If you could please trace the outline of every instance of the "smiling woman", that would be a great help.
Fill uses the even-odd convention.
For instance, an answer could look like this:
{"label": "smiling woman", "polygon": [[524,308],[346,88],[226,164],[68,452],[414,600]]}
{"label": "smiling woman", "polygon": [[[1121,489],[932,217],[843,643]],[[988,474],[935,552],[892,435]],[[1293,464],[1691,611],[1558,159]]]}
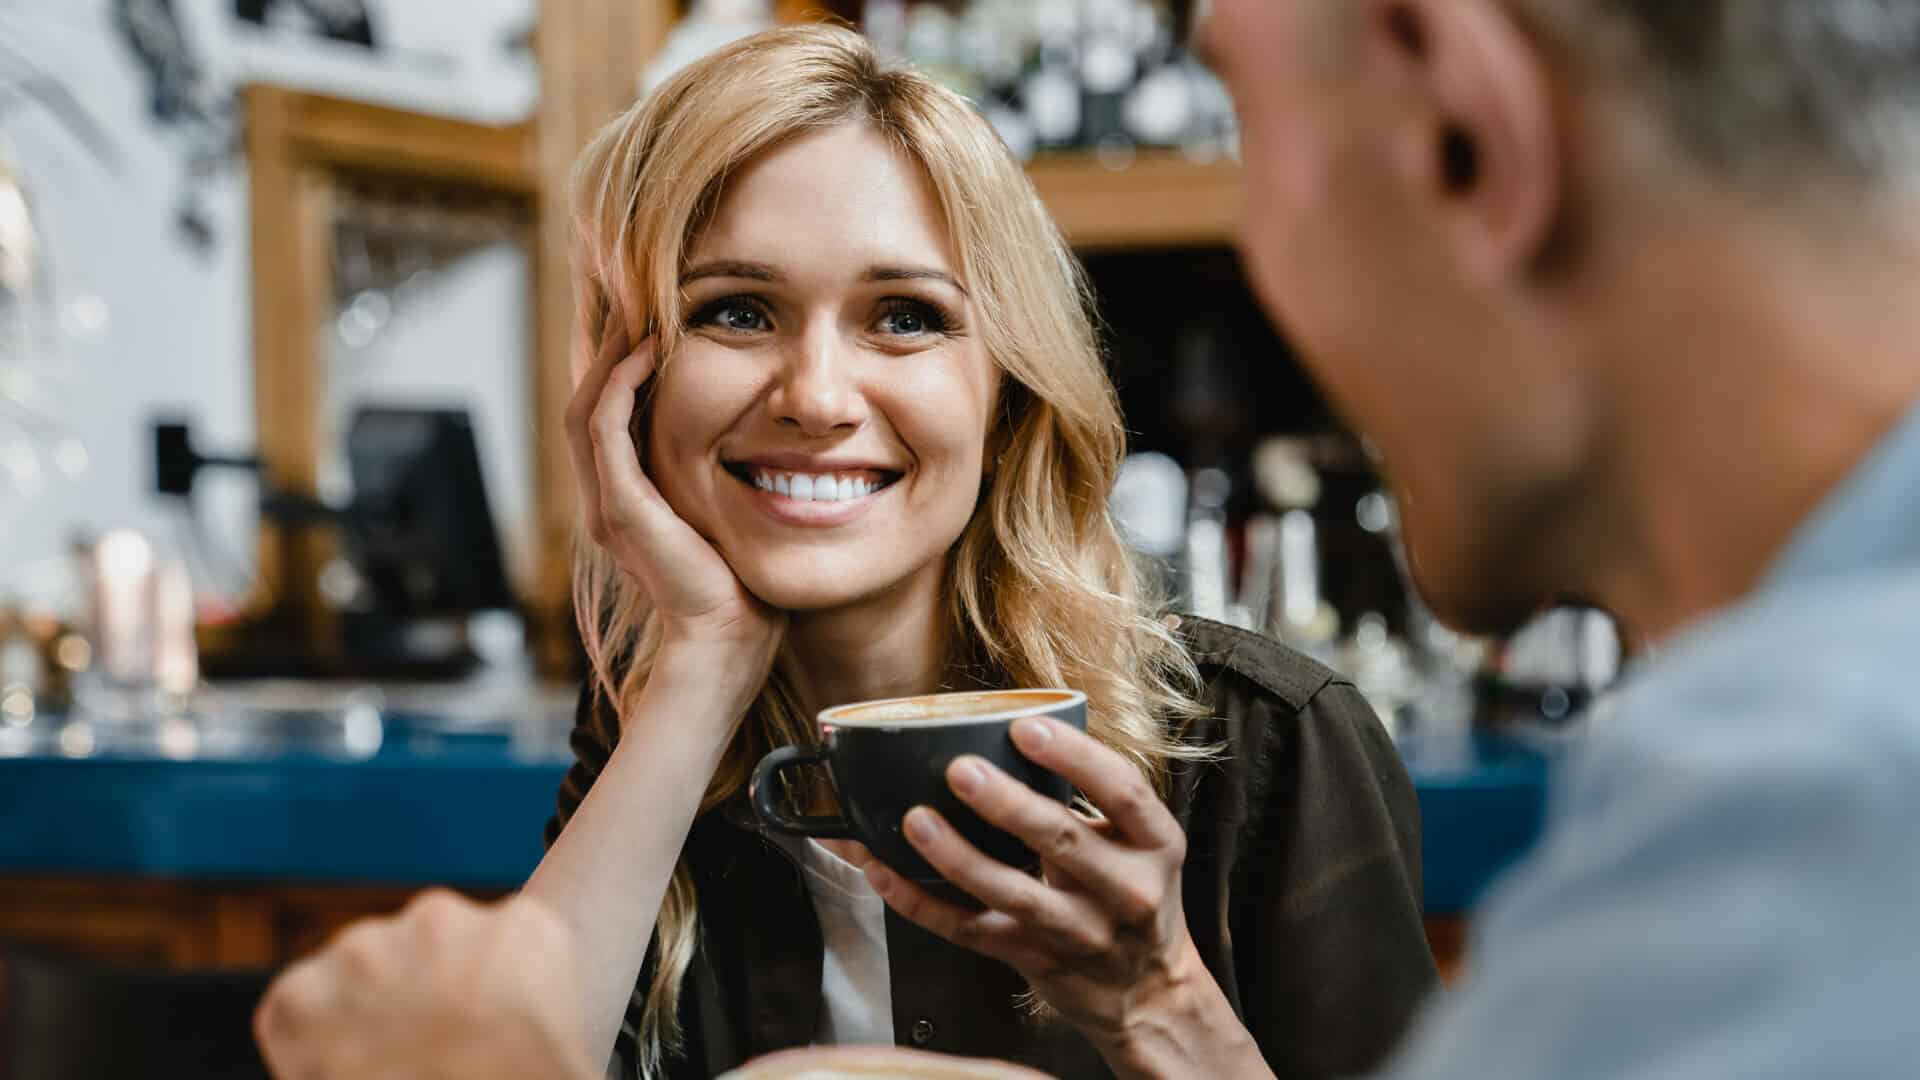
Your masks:
{"label": "smiling woman", "polygon": [[[568,431],[590,537],[578,566],[578,611],[593,667],[547,857],[527,887],[566,916],[580,937],[589,1038],[629,1076],[713,1076],[761,1052],[813,1042],[894,1042],[1023,1062],[1067,1078],[1152,1069],[1186,1075],[1235,1067],[1307,1075],[1359,1072],[1388,1051],[1434,978],[1420,923],[1417,807],[1393,747],[1352,686],[1265,639],[1163,615],[1143,593],[1105,506],[1126,442],[1077,265],[1016,163],[969,105],[912,72],[883,66],[858,34],[814,26],[752,37],[689,68],[601,133],[577,166],[578,266],[584,320]],[[753,765],[772,748],[816,741],[815,713],[840,704],[964,688],[1070,687],[1087,695],[1087,732],[1015,731],[1024,755],[1071,781],[1108,820],[1081,817],[963,759],[951,779],[960,800],[1048,855],[1038,878],[984,858],[929,813],[908,816],[910,843],[988,909],[962,912],[893,877],[850,841],[778,843],[753,826],[744,790]],[[833,800],[825,782],[787,793],[802,813]]]}
{"label": "smiling woman", "polygon": [[682,282],[684,338],[656,380],[648,453],[651,475],[670,504],[716,548],[755,596],[787,612],[853,609],[935,609],[948,549],[965,528],[980,497],[999,373],[977,333],[935,193],[922,170],[871,126],[842,124],[772,148],[733,175],[708,223],[690,246]]}

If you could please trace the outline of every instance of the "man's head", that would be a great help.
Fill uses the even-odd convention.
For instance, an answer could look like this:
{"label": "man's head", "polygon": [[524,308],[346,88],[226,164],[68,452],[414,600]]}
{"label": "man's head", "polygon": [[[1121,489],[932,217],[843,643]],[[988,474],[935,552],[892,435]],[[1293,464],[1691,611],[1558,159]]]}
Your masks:
{"label": "man's head", "polygon": [[1740,297],[1712,294],[1779,250],[1818,249],[1821,236],[1872,231],[1873,216],[1920,195],[1920,0],[1213,0],[1195,32],[1233,90],[1240,112],[1251,210],[1242,242],[1255,287],[1346,417],[1376,443],[1401,502],[1415,575],[1427,599],[1448,620],[1477,630],[1505,630],[1550,600],[1601,589],[1582,546],[1634,454],[1635,425],[1686,421],[1698,388],[1681,389],[1681,356],[1713,351],[1704,338],[1738,330]]}

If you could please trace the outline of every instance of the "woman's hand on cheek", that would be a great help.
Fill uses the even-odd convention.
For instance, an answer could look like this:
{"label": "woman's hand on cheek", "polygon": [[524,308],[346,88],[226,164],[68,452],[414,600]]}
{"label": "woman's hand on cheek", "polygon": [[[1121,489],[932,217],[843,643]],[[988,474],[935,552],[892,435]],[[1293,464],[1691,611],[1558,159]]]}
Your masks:
{"label": "woman's hand on cheek", "polygon": [[[644,469],[630,430],[638,393],[656,371],[656,353],[652,338],[633,349],[612,319],[607,334],[576,387],[566,415],[566,426],[586,531],[648,595],[662,622],[662,663],[676,656],[696,657],[711,677],[738,673],[757,690],[773,660],[785,627],[785,616],[751,594],[717,550],[671,508]],[[577,349],[591,350],[583,335]]]}
{"label": "woman's hand on cheek", "polygon": [[1037,878],[983,855],[930,807],[912,810],[905,823],[909,841],[945,878],[986,905],[976,912],[934,897],[876,863],[868,869],[869,880],[897,913],[951,942],[1000,960],[1017,970],[1051,1007],[1086,1034],[1120,1076],[1189,1075],[1197,1068],[1217,1069],[1220,1076],[1269,1075],[1250,1037],[1199,957],[1187,927],[1181,899],[1181,874],[1186,852],[1185,833],[1135,767],[1112,750],[1071,726],[1036,718],[1015,723],[1014,739],[1025,756],[1068,779],[1106,818],[1093,820],[1035,792],[981,759],[961,758],[950,767],[947,778],[956,795],[984,819],[1018,836],[1042,857],[1042,875]]}

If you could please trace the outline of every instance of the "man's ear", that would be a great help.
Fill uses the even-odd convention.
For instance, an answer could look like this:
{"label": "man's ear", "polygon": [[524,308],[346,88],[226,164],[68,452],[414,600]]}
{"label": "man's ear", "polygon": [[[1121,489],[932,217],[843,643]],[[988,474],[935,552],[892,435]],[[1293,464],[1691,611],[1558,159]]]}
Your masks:
{"label": "man's ear", "polygon": [[1399,159],[1409,182],[1439,212],[1463,271],[1475,280],[1490,281],[1533,265],[1550,242],[1565,193],[1565,167],[1552,83],[1541,51],[1502,0],[1373,0],[1368,31],[1406,73],[1422,115],[1412,125]]}

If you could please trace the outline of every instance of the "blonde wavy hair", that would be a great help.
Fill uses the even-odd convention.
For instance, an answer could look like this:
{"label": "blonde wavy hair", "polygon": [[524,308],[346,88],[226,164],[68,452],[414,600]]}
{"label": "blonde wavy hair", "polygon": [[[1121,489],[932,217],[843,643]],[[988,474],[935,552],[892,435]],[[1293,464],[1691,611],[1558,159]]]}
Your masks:
{"label": "blonde wavy hair", "polygon": [[[770,31],[742,40],[689,67],[601,130],[576,165],[573,190],[581,316],[594,347],[611,326],[635,339],[656,334],[663,369],[684,331],[678,281],[689,247],[712,216],[730,174],[785,141],[849,122],[865,123],[923,169],[938,195],[989,354],[1005,375],[999,416],[987,452],[998,463],[970,522],[952,550],[948,566],[953,676],[987,686],[1069,686],[1087,693],[1090,733],[1121,752],[1165,793],[1170,760],[1205,756],[1179,737],[1198,709],[1195,667],[1146,594],[1105,506],[1126,446],[1117,397],[1100,358],[1085,277],[1023,172],[985,121],[964,100],[909,69],[883,64],[864,37],[841,27],[813,25]],[[597,690],[614,708],[594,710],[615,725],[645,685],[659,640],[645,594],[599,549],[584,544],[576,564],[575,603]],[[697,942],[695,889],[684,858],[673,875],[657,918],[651,979],[627,1013],[646,1076],[679,1046],[678,997]],[[745,718],[704,796],[703,812],[742,793],[757,760],[772,747],[816,740],[815,723],[799,709],[786,662],[780,661]]]}

